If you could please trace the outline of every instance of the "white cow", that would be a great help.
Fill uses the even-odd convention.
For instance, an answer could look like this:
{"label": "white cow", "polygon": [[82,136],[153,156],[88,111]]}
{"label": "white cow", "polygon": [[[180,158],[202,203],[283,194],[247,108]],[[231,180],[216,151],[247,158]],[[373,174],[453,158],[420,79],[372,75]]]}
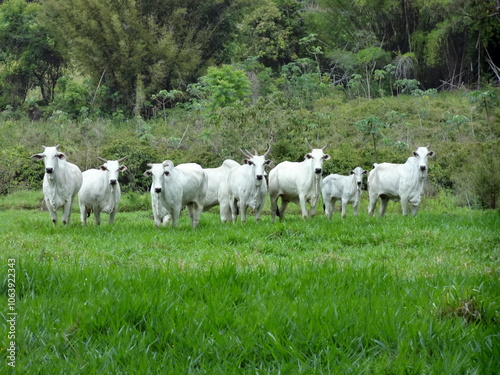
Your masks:
{"label": "white cow", "polygon": [[374,212],[378,198],[381,199],[380,215],[384,216],[387,206],[389,200],[401,201],[403,215],[408,215],[408,203],[410,203],[413,216],[417,214],[428,172],[428,157],[434,156],[434,151],[429,151],[427,147],[419,147],[413,154],[414,156],[408,158],[405,164],[396,164],[388,163],[374,164],[374,168],[369,172],[368,179],[369,205],[368,212],[371,217]]}
{"label": "white cow", "polygon": [[242,223],[246,223],[246,210],[249,207],[255,211],[255,221],[258,223],[267,193],[267,187],[265,167],[272,162],[266,158],[270,150],[269,145],[267,151],[262,155],[258,155],[256,150],[253,155],[247,151],[239,150],[245,155],[244,164],[231,170],[228,177],[228,191],[233,223],[236,222],[239,211]]}
{"label": "white cow", "polygon": [[100,216],[101,212],[109,213],[109,223],[112,224],[117,211],[119,202],[121,195],[121,191],[118,179],[119,172],[123,172],[128,168],[124,165],[119,165],[126,157],[121,158],[117,160],[107,160],[99,157],[99,159],[105,163],[97,169],[91,169],[87,170],[82,173],[83,179],[83,183],[79,193],[79,200],[81,221],[84,226],[87,218],[93,210],[96,225],[100,225]]}
{"label": "white cow", "polygon": [[62,218],[63,224],[68,224],[70,219],[73,200],[82,185],[82,173],[79,167],[67,161],[65,154],[57,150],[59,145],[52,147],[43,146],[44,152],[30,156],[36,160],[44,159],[45,173],[43,181],[43,187],[44,199],[52,220],[53,224],[57,224],[57,210],[63,206],[63,213]]}
{"label": "white cow", "polygon": [[221,166],[216,168],[205,168],[204,170],[208,178],[208,186],[203,210],[206,211],[215,206],[219,205],[221,222],[225,222],[231,219],[231,212],[229,200],[227,181],[230,171],[241,165],[232,159],[228,159],[223,162]]}
{"label": "white cow", "polygon": [[341,200],[342,208],[342,218],[346,217],[347,204],[351,203],[353,204],[354,214],[356,217],[358,213],[358,205],[360,200],[363,177],[368,172],[360,167],[357,167],[351,171],[349,176],[345,176],[336,174],[332,174],[323,179],[322,190],[323,201],[325,206],[325,214],[329,220],[330,219],[335,209],[335,204],[337,200]]}
{"label": "white cow", "polygon": [[[307,142],[312,152],[305,154],[305,160],[301,162],[292,162],[286,161],[279,164],[270,172],[269,179],[269,190],[271,202],[271,216],[273,223],[277,214],[283,220],[286,208],[289,202],[300,203],[302,216],[305,219],[309,216],[306,208],[306,202],[310,203],[310,210],[309,215],[314,216],[318,200],[321,193],[321,183],[323,162],[330,159],[330,155],[323,153],[327,145],[320,149],[315,149]],[[281,209],[277,208],[277,200],[281,196]]]}
{"label": "white cow", "polygon": [[193,229],[197,227],[204,204],[205,197],[207,192],[208,179],[206,174],[200,165],[193,163],[180,164],[174,167],[174,163],[170,160],[166,160],[162,163],[154,164],[147,164],[151,169],[144,172],[145,176],[152,177],[151,194],[154,219],[156,227],[162,224],[167,225],[171,217],[173,228],[177,227],[182,208],[187,206]]}

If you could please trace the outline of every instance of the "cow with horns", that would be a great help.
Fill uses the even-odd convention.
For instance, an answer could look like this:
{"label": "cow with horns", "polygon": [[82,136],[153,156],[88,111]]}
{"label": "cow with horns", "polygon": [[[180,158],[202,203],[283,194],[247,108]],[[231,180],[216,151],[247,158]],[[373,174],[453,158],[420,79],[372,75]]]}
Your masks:
{"label": "cow with horns", "polygon": [[62,221],[65,225],[69,223],[73,199],[80,189],[82,182],[82,173],[79,167],[74,164],[68,162],[65,154],[56,149],[61,145],[57,145],[53,147],[42,146],[45,152],[30,156],[36,160],[44,160],[45,172],[43,182],[43,187],[44,199],[54,225],[57,223],[57,210],[61,207],[63,207]]}
{"label": "cow with horns", "polygon": [[107,160],[98,156],[98,159],[104,163],[97,169],[91,169],[87,170],[82,173],[83,179],[83,183],[79,193],[79,201],[81,221],[82,225],[86,225],[86,221],[93,210],[95,222],[99,226],[101,222],[100,217],[101,212],[109,213],[109,224],[113,223],[118,207],[121,196],[121,192],[120,185],[118,181],[119,172],[123,172],[128,168],[124,165],[119,165],[126,157],[121,158],[117,160]]}
{"label": "cow with horns", "polygon": [[270,145],[262,156],[254,149],[254,154],[246,150],[240,150],[245,157],[242,165],[231,170],[228,177],[228,185],[229,201],[231,209],[233,222],[236,222],[238,213],[240,213],[242,223],[246,223],[246,210],[249,207],[255,211],[255,221],[258,222],[263,208],[267,191],[266,173],[265,169],[272,161],[266,158],[270,151]]}
{"label": "cow with horns", "polygon": [[[323,166],[323,162],[330,159],[330,155],[323,153],[327,145],[320,149],[315,149],[306,141],[307,144],[311,151],[305,155],[305,160],[301,162],[294,162],[286,161],[282,162],[272,169],[269,176],[269,190],[271,202],[271,217],[273,222],[277,214],[281,220],[284,218],[286,208],[289,202],[299,203],[301,208],[302,216],[305,220],[308,216],[314,216],[319,197],[321,194],[321,187]],[[278,209],[277,199],[281,197],[281,208]],[[306,206],[307,201],[310,205],[310,210],[308,214]]]}
{"label": "cow with horns", "polygon": [[368,212],[371,217],[374,212],[378,198],[381,198],[380,215],[383,217],[385,213],[389,200],[397,201],[401,200],[402,212],[405,217],[408,213],[408,203],[411,207],[412,215],[417,215],[428,173],[428,158],[435,155],[434,151],[429,151],[428,147],[420,147],[407,159],[406,163],[402,164],[382,163],[374,165],[368,176],[368,183],[369,203]]}

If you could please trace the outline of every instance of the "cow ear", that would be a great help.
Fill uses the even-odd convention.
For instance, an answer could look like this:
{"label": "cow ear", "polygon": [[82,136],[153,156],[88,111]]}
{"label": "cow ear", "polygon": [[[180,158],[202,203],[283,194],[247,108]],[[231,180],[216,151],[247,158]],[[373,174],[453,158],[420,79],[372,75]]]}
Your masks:
{"label": "cow ear", "polygon": [[102,165],[98,168],[103,171],[107,171],[107,167],[104,165]]}
{"label": "cow ear", "polygon": [[62,160],[66,158],[66,155],[63,153],[59,153],[55,156],[59,159]]}
{"label": "cow ear", "polygon": [[244,164],[252,165],[254,163],[249,159],[245,158],[243,161]]}
{"label": "cow ear", "polygon": [[366,174],[369,172],[367,170],[363,170],[362,174]]}
{"label": "cow ear", "polygon": [[30,157],[38,161],[39,160],[43,159],[46,156],[42,153],[38,154],[35,154]]}
{"label": "cow ear", "polygon": [[123,165],[119,167],[119,171],[122,172],[126,171],[127,169],[128,168],[124,165]]}
{"label": "cow ear", "polygon": [[311,159],[312,157],[312,156],[309,152],[308,155],[307,153],[305,157],[308,159]]}
{"label": "cow ear", "polygon": [[144,172],[144,176],[149,177],[153,176],[152,175],[152,174],[151,170],[147,170]]}
{"label": "cow ear", "polygon": [[428,154],[428,156],[432,157],[435,156],[435,152],[434,151],[430,151]]}
{"label": "cow ear", "polygon": [[264,162],[265,165],[270,165],[272,161],[269,159],[265,160],[265,164]]}
{"label": "cow ear", "polygon": [[323,159],[325,160],[329,160],[330,158],[331,157],[327,154],[324,154]]}
{"label": "cow ear", "polygon": [[415,150],[413,153],[413,156],[418,157],[418,154]]}

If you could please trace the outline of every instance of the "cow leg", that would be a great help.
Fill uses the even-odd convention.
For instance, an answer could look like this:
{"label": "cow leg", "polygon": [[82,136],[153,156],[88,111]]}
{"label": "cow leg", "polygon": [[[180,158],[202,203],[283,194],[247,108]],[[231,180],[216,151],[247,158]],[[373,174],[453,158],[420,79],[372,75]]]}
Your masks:
{"label": "cow leg", "polygon": [[369,216],[373,216],[376,206],[378,198],[377,196],[370,195],[369,197],[369,201],[368,212]]}
{"label": "cow leg", "polygon": [[418,212],[419,208],[419,204],[412,204],[411,207],[412,216],[415,216]]}
{"label": "cow leg", "polygon": [[348,200],[346,199],[342,199],[342,212],[341,217],[344,218],[346,217],[346,215]]}
{"label": "cow leg", "polygon": [[246,223],[246,213],[247,207],[246,203],[242,200],[240,200],[239,203],[239,209],[241,218],[241,222],[242,224]]}
{"label": "cow leg", "polygon": [[384,216],[388,205],[389,199],[387,198],[382,197],[380,198],[381,200],[380,211],[380,216],[382,217]]}
{"label": "cow leg", "polygon": [[289,202],[282,197],[281,200],[281,206],[279,214],[280,220],[283,220],[285,215],[285,212]]}
{"label": "cow leg", "polygon": [[260,218],[263,207],[263,204],[261,204],[256,210],[255,215],[255,219],[256,223],[260,221]]}
{"label": "cow leg", "polygon": [[354,216],[358,216],[359,198],[355,203],[354,201],[353,208],[353,214]]}
{"label": "cow leg", "polygon": [[201,214],[203,207],[197,204],[197,203],[193,203],[188,205],[188,211],[192,221],[192,228],[196,228],[198,226]]}
{"label": "cow leg", "polygon": [[333,199],[327,199],[325,200],[324,201],[325,209],[325,213],[326,217],[330,220],[332,216],[334,208],[335,202],[335,200]]}
{"label": "cow leg", "polygon": [[404,196],[401,196],[401,202],[402,212],[403,216],[407,216],[408,214],[408,197]]}
{"label": "cow leg", "polygon": [[220,200],[220,204],[219,208],[220,212],[220,216],[221,222],[225,223],[226,222],[231,219],[231,209],[228,198],[223,200]]}
{"label": "cow leg", "polygon": [[271,196],[270,198],[271,202],[270,209],[271,219],[273,223],[277,214],[277,199],[279,198]]}
{"label": "cow leg", "polygon": [[117,213],[117,209],[115,208],[114,210],[110,212],[109,217],[109,224],[113,224],[116,213]]}
{"label": "cow leg", "polygon": [[73,201],[71,198],[70,200],[65,202],[63,208],[63,214],[62,221],[64,225],[67,225],[69,223],[71,214],[72,202]]}
{"label": "cow leg", "polygon": [[[299,199],[301,210],[303,220],[304,218],[305,220],[308,216],[308,214],[306,204],[306,200],[304,195],[299,195]],[[312,204],[311,206],[311,211],[312,209]]]}
{"label": "cow leg", "polygon": [[87,214],[87,210],[84,204],[80,203],[79,205],[80,209],[80,216],[82,225],[86,225]]}
{"label": "cow leg", "polygon": [[56,225],[57,221],[57,212],[50,202],[51,201],[47,199],[45,200],[46,206],[47,208],[51,217],[53,224]]}
{"label": "cow leg", "polygon": [[180,215],[180,213],[181,209],[175,209],[174,211],[173,209],[172,220],[172,224],[173,228],[177,228]]}
{"label": "cow leg", "polygon": [[100,216],[101,212],[99,207],[95,206],[93,208],[95,223],[98,225],[102,224],[101,223]]}
{"label": "cow leg", "polygon": [[230,199],[229,203],[231,211],[232,222],[234,223],[237,221],[238,209],[237,205],[238,203],[236,199]]}

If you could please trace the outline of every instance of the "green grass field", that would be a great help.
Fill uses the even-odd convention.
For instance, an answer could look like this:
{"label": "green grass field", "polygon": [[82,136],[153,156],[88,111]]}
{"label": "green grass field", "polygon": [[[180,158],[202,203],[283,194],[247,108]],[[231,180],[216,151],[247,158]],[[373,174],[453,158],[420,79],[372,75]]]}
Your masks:
{"label": "green grass field", "polygon": [[[368,217],[364,208],[353,218],[351,208],[345,221],[336,214],[329,222],[320,208],[317,217],[304,222],[293,208],[284,222],[272,223],[268,214],[257,225],[251,215],[246,225],[220,224],[217,213],[203,213],[199,227],[193,230],[185,212],[177,229],[154,227],[150,210],[119,212],[114,225],[108,226],[106,214],[102,225],[81,227],[76,209],[68,227],[53,226],[47,213],[35,208],[0,211],[2,334],[0,341],[3,349],[8,348],[8,259],[15,259],[16,293],[16,373],[21,374],[329,374],[495,374],[500,367],[500,216],[499,211],[437,210],[430,203],[415,217],[402,217],[396,204],[385,218]],[[2,350],[0,373],[8,373],[8,350]]]}

